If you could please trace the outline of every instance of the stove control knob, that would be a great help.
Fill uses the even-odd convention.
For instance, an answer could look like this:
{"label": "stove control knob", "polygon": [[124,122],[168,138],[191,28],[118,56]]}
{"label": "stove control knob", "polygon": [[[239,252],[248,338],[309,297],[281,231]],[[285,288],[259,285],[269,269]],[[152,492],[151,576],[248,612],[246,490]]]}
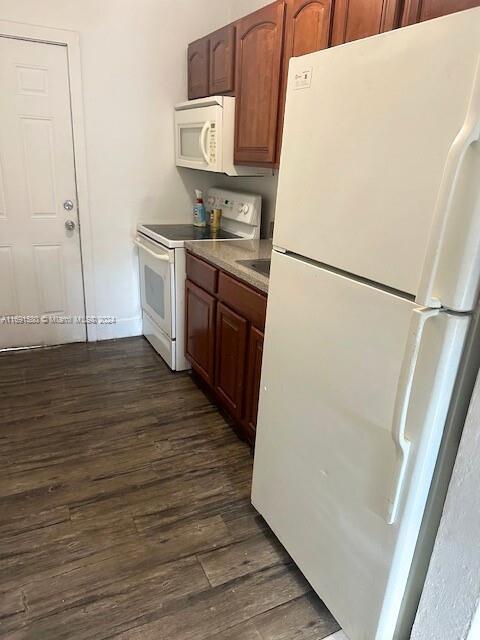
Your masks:
{"label": "stove control knob", "polygon": [[245,215],[246,215],[249,213],[250,207],[248,204],[244,204],[240,205],[240,212]]}
{"label": "stove control knob", "polygon": [[213,196],[209,196],[207,200],[207,202],[208,204],[213,206],[215,202],[215,198]]}

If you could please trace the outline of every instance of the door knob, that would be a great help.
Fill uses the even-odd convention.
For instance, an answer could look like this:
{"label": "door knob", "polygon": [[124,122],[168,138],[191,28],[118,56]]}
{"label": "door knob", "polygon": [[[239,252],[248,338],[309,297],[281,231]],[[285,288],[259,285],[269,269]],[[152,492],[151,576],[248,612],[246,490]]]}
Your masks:
{"label": "door knob", "polygon": [[65,222],[65,227],[67,231],[72,231],[75,229],[76,225],[74,221],[72,220],[68,220],[66,221]]}
{"label": "door knob", "polygon": [[73,210],[74,206],[74,203],[70,200],[66,200],[63,204],[63,206],[65,210],[69,211]]}

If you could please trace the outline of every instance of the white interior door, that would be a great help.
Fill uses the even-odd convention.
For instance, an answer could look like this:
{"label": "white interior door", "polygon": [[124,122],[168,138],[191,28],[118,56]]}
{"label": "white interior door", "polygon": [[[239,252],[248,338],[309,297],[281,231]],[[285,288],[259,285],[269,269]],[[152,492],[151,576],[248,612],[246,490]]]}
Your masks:
{"label": "white interior door", "polygon": [[[67,343],[86,340],[85,315],[75,177],[69,83],[66,47],[0,37],[0,338],[0,348]],[[68,200],[72,205],[70,211],[63,207]]]}
{"label": "white interior door", "polygon": [[351,640],[389,640],[393,638],[438,451],[469,318],[420,307],[409,300],[290,257],[273,252],[255,455],[252,500]]}

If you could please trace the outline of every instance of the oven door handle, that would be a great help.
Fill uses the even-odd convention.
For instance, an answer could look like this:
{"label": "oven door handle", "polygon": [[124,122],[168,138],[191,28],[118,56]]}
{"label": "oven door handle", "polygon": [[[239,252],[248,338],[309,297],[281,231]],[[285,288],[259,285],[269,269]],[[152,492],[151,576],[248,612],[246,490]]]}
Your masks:
{"label": "oven door handle", "polygon": [[134,243],[138,248],[139,248],[145,251],[155,258],[160,261],[170,262],[170,260],[169,256],[164,254],[160,255],[156,253],[147,247],[135,238]]}

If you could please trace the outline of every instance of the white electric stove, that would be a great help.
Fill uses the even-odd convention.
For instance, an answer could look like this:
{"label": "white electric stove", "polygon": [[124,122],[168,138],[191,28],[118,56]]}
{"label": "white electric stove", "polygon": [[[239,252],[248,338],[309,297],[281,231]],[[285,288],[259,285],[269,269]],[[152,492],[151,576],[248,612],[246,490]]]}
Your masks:
{"label": "white electric stove", "polygon": [[223,241],[260,238],[261,196],[212,188],[207,193],[205,204],[208,215],[214,207],[222,209],[222,221],[220,230],[213,230],[209,227],[201,228],[186,224],[142,224],[138,226],[135,242],[139,249],[140,282],[143,324],[143,333],[157,351],[174,371],[181,371],[191,368],[185,356],[185,287],[186,267],[185,242],[210,240]]}

